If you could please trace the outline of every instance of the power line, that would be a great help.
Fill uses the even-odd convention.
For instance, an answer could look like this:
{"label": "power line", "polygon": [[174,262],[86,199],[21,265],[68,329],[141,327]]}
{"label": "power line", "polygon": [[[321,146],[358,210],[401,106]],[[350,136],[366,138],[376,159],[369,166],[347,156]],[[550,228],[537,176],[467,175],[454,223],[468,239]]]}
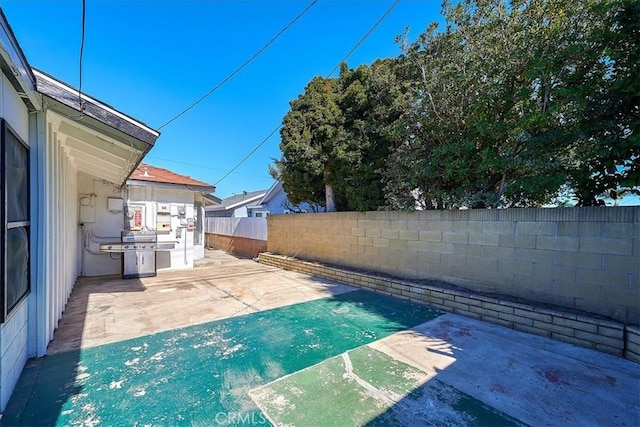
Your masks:
{"label": "power line", "polygon": [[[147,155],[144,159],[155,159],[167,162],[185,165],[199,168],[212,170],[225,172],[226,169],[219,168],[188,162],[172,159],[164,158],[152,155]],[[267,175],[262,175],[243,173],[238,174],[259,178],[267,178]]]}
{"label": "power line", "polygon": [[318,0],[313,0],[309,5],[284,27],[271,39],[261,48],[242,64],[232,72],[213,88],[190,105],[165,123],[157,128],[159,131],[182,116],[207,98],[230,80],[250,63],[259,56],[284,33],[308,11],[312,6],[316,4]]}
{"label": "power line", "polygon": [[85,39],[85,31],[86,9],[86,0],[82,0],[82,7],[81,30],[81,40],[79,56],[79,77],[78,100],[81,113],[83,113],[84,109],[82,97],[81,98],[82,90],[83,64],[83,55]]}
{"label": "power line", "polygon": [[[339,67],[342,63],[346,62],[348,58],[352,55],[383,21],[400,2],[400,0],[396,0],[367,32],[363,36],[345,56],[327,76],[328,79]],[[241,160],[228,172],[213,185],[217,185],[234,171],[270,139],[283,125],[279,125],[248,154]]]}
{"label": "power line", "polygon": [[221,178],[213,185],[217,185],[224,179],[228,176],[250,157],[270,139],[281,127],[281,125],[279,125],[265,138],[249,153],[239,162]]}
{"label": "power line", "polygon": [[328,79],[334,72],[339,69],[340,65],[346,61],[375,30],[384,20],[400,2],[400,0],[396,0],[391,6],[365,34],[353,47],[345,56],[331,71],[327,76]]}

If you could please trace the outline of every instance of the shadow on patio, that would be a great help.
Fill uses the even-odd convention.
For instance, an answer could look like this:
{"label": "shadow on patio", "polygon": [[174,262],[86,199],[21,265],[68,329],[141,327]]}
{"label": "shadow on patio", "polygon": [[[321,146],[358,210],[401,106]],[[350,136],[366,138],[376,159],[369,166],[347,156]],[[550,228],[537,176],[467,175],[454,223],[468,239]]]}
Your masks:
{"label": "shadow on patio", "polygon": [[[67,311],[82,317],[73,300],[86,309],[80,326],[65,316],[47,357],[33,362],[24,372],[3,418],[2,425],[60,425],[262,424],[267,416],[278,423],[300,425],[322,425],[334,419],[341,425],[363,424],[378,425],[400,424],[423,425],[448,420],[480,424],[504,420],[516,423],[563,425],[595,424],[622,425],[639,416],[640,366],[633,362],[435,310],[419,305],[293,272],[285,271],[220,254],[226,261],[205,268],[163,273],[156,277],[130,281],[115,279],[78,284]],[[335,417],[362,412],[360,420]]]}

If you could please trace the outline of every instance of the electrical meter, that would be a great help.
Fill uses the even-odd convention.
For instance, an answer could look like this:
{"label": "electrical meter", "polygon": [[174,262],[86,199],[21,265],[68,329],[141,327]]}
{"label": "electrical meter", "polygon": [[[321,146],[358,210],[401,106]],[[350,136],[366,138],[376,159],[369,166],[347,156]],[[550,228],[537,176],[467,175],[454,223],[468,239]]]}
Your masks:
{"label": "electrical meter", "polygon": [[128,205],[125,211],[125,229],[130,230],[142,230],[144,226],[144,206],[140,205]]}

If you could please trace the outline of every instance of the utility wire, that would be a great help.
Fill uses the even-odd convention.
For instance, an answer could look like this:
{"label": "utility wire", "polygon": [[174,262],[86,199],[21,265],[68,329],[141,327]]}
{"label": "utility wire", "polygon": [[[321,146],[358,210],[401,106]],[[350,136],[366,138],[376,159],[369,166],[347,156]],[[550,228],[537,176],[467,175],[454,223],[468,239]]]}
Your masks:
{"label": "utility wire", "polygon": [[79,77],[78,100],[81,114],[84,112],[84,104],[81,96],[82,92],[83,63],[83,55],[85,39],[85,32],[86,10],[86,0],[82,0],[82,7],[81,30],[81,40],[79,56]]}
{"label": "utility wire", "polygon": [[[147,155],[144,159],[154,159],[168,162],[173,163],[200,168],[217,171],[225,172],[228,170],[226,169],[208,166],[203,165],[195,163],[181,161],[167,158],[159,157],[151,155]],[[260,178],[267,178],[267,175],[262,175],[243,173],[237,173],[242,175]]]}
{"label": "utility wire", "polygon": [[327,78],[331,77],[336,70],[338,70],[342,63],[346,62],[347,60],[360,46],[375,30],[393,10],[400,2],[400,0],[396,0],[391,6],[365,34],[353,47],[345,56],[331,71],[327,76]]}
{"label": "utility wire", "polygon": [[281,125],[279,125],[265,138],[249,153],[239,162],[221,178],[213,185],[217,185],[224,179],[232,173],[243,163],[250,157],[270,139],[276,132],[280,130]]}
{"label": "utility wire", "polygon": [[[378,20],[364,35],[326,77],[328,78],[339,68],[342,63],[346,62],[348,58],[352,55],[383,21],[400,2],[400,0],[396,0]],[[282,126],[281,123],[249,153],[221,178],[213,185],[217,185],[234,171],[269,140]]]}
{"label": "utility wire", "polygon": [[271,39],[261,48],[256,52],[242,64],[232,72],[219,83],[205,94],[179,113],[165,123],[156,129],[160,130],[176,120],[199,104],[229,81],[250,63],[259,56],[285,32],[307,12],[312,6],[316,4],[318,0],[313,0],[309,5],[284,27]]}

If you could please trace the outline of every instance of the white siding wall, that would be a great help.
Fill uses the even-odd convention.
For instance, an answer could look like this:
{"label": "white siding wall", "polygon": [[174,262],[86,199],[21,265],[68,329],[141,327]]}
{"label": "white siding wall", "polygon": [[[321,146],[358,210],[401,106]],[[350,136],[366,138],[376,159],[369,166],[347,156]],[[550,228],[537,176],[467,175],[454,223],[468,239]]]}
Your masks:
{"label": "white siding wall", "polygon": [[[27,344],[28,334],[28,304],[24,301],[0,327],[0,410],[3,410],[18,379],[28,357],[28,348]],[[25,142],[29,143],[29,115],[26,107],[3,73],[0,83],[0,117],[4,118],[14,130]]]}
{"label": "white siding wall", "polygon": [[43,340],[39,342],[36,350],[38,355],[44,354],[47,344],[53,337],[53,333],[60,319],[79,273],[77,264],[78,218],[77,173],[65,151],[54,125],[48,122],[44,160],[45,164],[44,181],[39,187],[44,192],[45,222],[41,230],[44,246],[44,262],[47,267],[44,278],[44,294],[35,296],[45,300],[39,306],[44,311],[37,314],[43,317]]}

